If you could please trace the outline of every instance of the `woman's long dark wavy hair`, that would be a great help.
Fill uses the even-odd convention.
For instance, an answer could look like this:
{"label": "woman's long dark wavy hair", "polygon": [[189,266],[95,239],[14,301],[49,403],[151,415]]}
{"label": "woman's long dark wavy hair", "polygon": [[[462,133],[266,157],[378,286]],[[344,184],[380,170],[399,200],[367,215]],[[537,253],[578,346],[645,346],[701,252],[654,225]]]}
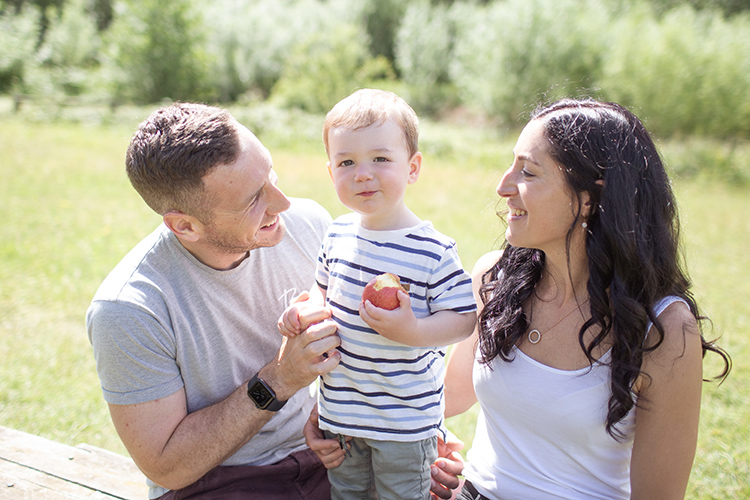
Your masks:
{"label": "woman's long dark wavy hair", "polygon": [[[611,348],[611,389],[606,426],[607,432],[615,438],[622,437],[616,426],[637,403],[632,389],[640,374],[644,354],[659,347],[664,338],[664,330],[653,310],[653,305],[661,298],[672,295],[684,298],[695,318],[703,320],[690,289],[691,283],[685,271],[679,241],[680,231],[675,200],[668,177],[653,140],[637,117],[620,105],[592,100],[565,99],[536,110],[530,118],[544,121],[544,132],[549,142],[548,151],[564,172],[569,188],[582,204],[581,193],[588,193],[593,209],[586,219],[588,230],[586,248],[589,264],[588,290],[591,317],[579,330],[579,344],[591,363],[595,360],[592,352],[609,336],[613,344]],[[529,324],[522,307],[541,278],[545,262],[544,252],[534,249],[514,247],[506,242],[501,258],[484,276],[480,293],[485,306],[479,318],[479,345],[482,362],[489,363],[498,356],[505,361],[512,361],[511,351],[525,333]],[[731,369],[731,359],[723,350],[701,336],[704,356],[708,350],[717,353],[724,359],[724,369],[717,379],[724,380]],[[648,321],[656,326],[657,341],[648,348],[645,344]],[[601,331],[587,346],[584,340],[584,332],[593,327]],[[567,235],[568,246],[575,226],[584,219],[580,209]]]}

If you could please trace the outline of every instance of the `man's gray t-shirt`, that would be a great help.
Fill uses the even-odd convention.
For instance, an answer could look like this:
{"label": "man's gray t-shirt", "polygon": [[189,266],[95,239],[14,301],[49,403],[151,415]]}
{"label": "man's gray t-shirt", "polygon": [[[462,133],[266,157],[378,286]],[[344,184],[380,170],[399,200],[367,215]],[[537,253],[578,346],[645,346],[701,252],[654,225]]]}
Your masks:
{"label": "man's gray t-shirt", "polygon": [[[288,228],[283,239],[277,246],[256,249],[235,269],[219,271],[202,264],[183,247],[171,231],[162,224],[125,256],[100,286],[87,313],[86,322],[105,399],[109,403],[119,405],[136,404],[168,396],[185,387],[188,414],[221,401],[277,355],[282,339],[277,326],[278,318],[294,297],[313,286],[317,257],[323,236],[331,220],[324,208],[310,200],[292,199],[291,209],[281,214]],[[314,402],[308,390],[301,390],[247,443],[222,465],[269,465],[305,447],[301,431]],[[151,499],[167,491],[149,482]]]}

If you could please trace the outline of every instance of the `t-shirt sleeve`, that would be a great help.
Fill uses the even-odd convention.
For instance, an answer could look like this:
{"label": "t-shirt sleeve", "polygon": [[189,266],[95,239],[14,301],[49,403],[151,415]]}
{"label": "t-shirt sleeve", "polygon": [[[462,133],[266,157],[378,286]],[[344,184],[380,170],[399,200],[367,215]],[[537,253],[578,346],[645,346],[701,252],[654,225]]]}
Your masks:
{"label": "t-shirt sleeve", "polygon": [[94,301],[89,309],[86,320],[89,338],[92,345],[103,392],[104,398],[108,403],[121,405],[141,403],[164,397],[174,393],[184,386],[180,371],[175,359],[175,347],[174,338],[164,326],[147,312],[131,306],[111,301]]}
{"label": "t-shirt sleeve", "polygon": [[476,311],[477,307],[472,288],[471,276],[462,267],[455,243],[453,243],[445,249],[440,260],[431,277],[428,287],[427,298],[431,314],[443,310],[450,310],[460,313],[466,313]]}

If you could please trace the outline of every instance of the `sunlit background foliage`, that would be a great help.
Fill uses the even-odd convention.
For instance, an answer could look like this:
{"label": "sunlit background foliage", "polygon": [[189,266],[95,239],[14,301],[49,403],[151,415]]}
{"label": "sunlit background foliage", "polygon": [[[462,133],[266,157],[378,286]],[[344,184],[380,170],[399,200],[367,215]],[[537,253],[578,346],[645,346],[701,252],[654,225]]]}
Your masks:
{"label": "sunlit background foliage", "polygon": [[403,95],[422,116],[438,117],[461,111],[505,127],[521,123],[534,103],[565,95],[589,95],[619,102],[636,110],[659,136],[699,134],[725,138],[750,134],[750,1],[746,0],[441,0],[221,0],[213,2],[190,0],[15,0],[0,3],[0,92],[19,96],[19,102],[37,95],[56,103],[74,97],[107,102],[111,105],[156,103],[166,99],[220,103],[270,101],[277,105],[319,113],[356,88],[366,86],[389,88]]}

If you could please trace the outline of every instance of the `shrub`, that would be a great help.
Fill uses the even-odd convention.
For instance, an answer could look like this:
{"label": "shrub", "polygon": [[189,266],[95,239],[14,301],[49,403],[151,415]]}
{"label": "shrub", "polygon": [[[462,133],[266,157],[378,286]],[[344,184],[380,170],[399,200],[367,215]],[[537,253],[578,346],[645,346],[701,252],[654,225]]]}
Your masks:
{"label": "shrub", "polygon": [[295,47],[318,32],[330,36],[332,19],[339,23],[351,23],[360,18],[362,6],[357,3],[353,5],[345,0],[331,0],[324,2],[316,0],[240,0],[229,3],[225,2],[209,3],[203,8],[206,23],[211,29],[207,41],[207,47],[210,57],[212,79],[218,88],[220,101],[234,101],[247,92],[254,92],[265,98],[279,79]]}
{"label": "shrub", "polygon": [[85,0],[68,0],[59,14],[50,18],[50,24],[46,32],[45,39],[36,56],[44,71],[48,73],[50,80],[59,93],[70,95],[79,95],[91,90],[92,76],[98,67],[98,52],[100,48],[100,40],[95,17],[85,11]]}
{"label": "shrub", "polygon": [[605,36],[610,14],[607,3],[596,0],[530,0],[499,2],[484,6],[477,6],[458,22],[455,53],[451,74],[467,104],[483,109],[506,123],[516,123],[539,101],[592,92],[601,71],[602,52],[608,49]]}
{"label": "shrub", "polygon": [[369,36],[369,52],[374,56],[382,55],[391,62],[395,62],[396,58],[397,34],[400,30],[401,22],[409,18],[406,7],[411,3],[407,0],[366,0],[362,14],[362,22]]}
{"label": "shrub", "polygon": [[616,24],[614,46],[606,61],[602,81],[603,93],[609,98],[640,111],[651,129],[660,135],[691,134],[725,135],[750,133],[750,44],[750,17],[743,15],[727,20],[717,11],[706,10],[697,12],[687,5],[669,12],[659,19],[647,12],[626,17]]}
{"label": "shrub", "polygon": [[[395,65],[407,87],[408,96],[404,96],[419,114],[434,115],[442,109],[456,103],[455,91],[451,82],[449,69],[455,40],[455,13],[448,7],[441,4],[433,5],[427,0],[420,0],[409,4],[397,34]],[[462,7],[465,4],[456,4]]]}
{"label": "shrub", "polygon": [[39,37],[40,21],[40,15],[38,9],[27,6],[15,15],[10,10],[0,11],[0,57],[0,92],[7,92],[21,85],[29,65],[34,64],[34,56],[37,42]]}
{"label": "shrub", "polygon": [[165,2],[158,0],[126,0],[115,4],[116,17],[108,33],[107,69],[113,84],[113,93],[119,99],[139,103],[153,103],[163,99],[184,100],[209,100],[213,96],[208,81],[208,64],[203,48],[205,37],[205,28],[193,5],[192,0],[172,0]]}
{"label": "shrub", "polygon": [[382,87],[381,81],[393,80],[395,76],[389,63],[383,56],[371,57],[368,50],[367,39],[363,32],[353,25],[339,25],[328,32],[316,33],[296,46],[284,69],[282,76],[272,90],[271,100],[283,106],[298,108],[310,113],[325,113],[337,102],[358,88],[374,86]]}

